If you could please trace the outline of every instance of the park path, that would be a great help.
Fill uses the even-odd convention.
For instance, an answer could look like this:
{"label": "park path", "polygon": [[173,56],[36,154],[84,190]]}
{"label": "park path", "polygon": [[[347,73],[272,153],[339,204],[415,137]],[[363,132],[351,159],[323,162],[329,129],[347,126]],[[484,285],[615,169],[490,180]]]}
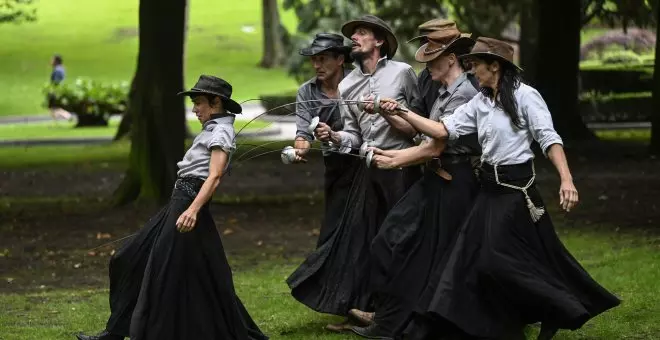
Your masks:
{"label": "park path", "polygon": [[[245,130],[241,132],[241,137],[253,138],[263,140],[281,140],[294,139],[296,130],[295,121],[294,117],[277,117],[270,116],[266,117],[260,117],[257,119],[271,123],[267,127],[259,129],[249,130]],[[3,140],[0,135],[0,146],[35,145],[55,145],[78,144],[97,144],[110,143],[113,139],[109,137],[58,138],[46,139],[18,140]],[[30,124],[47,122],[53,119],[47,114],[37,114],[35,115],[13,116],[0,117],[0,125],[13,124]],[[265,111],[264,107],[257,103],[247,103],[243,105],[243,113],[238,117],[243,120],[250,120],[256,118]],[[188,119],[196,119],[189,107],[186,115]],[[121,116],[115,116],[110,120],[119,120]]]}

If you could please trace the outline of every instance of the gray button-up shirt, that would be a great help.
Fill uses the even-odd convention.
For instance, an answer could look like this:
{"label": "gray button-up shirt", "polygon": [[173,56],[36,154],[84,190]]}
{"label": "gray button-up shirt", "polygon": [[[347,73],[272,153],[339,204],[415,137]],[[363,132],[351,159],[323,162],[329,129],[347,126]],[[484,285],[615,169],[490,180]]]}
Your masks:
{"label": "gray button-up shirt", "polygon": [[[320,121],[329,125],[333,131],[337,131],[341,130],[343,126],[340,111],[340,103],[338,99],[329,98],[323,91],[321,86],[316,76],[300,86],[297,95],[296,102],[296,126],[297,128],[296,137],[301,137],[310,142],[314,140],[313,134],[309,133],[308,128],[310,122],[313,117],[319,117]],[[324,143],[321,147],[324,155],[330,155],[329,146]],[[343,79],[347,75],[352,71],[344,69]],[[318,100],[318,102],[307,102],[311,100]]]}
{"label": "gray button-up shirt", "polygon": [[[360,100],[362,96],[366,96],[370,94],[378,94],[382,97],[393,98],[406,107],[410,107],[409,103],[420,96],[417,86],[417,78],[411,66],[405,63],[382,58],[378,62],[374,74],[366,74],[362,72],[360,65],[356,63],[356,68],[339,83],[339,90],[342,100]],[[343,122],[343,131],[339,131],[341,138],[341,144],[339,148],[341,152],[350,152],[351,148],[360,148],[363,142],[368,142],[370,146],[374,146],[383,149],[403,149],[414,145],[413,138],[395,129],[380,114],[370,114],[359,110],[357,104],[349,104],[340,105],[340,110]]]}
{"label": "gray button-up shirt", "polygon": [[550,113],[545,102],[537,90],[525,84],[521,84],[515,92],[515,97],[518,107],[518,113],[523,129],[518,129],[513,125],[508,115],[489,98],[480,93],[467,103],[457,108],[454,114],[442,119],[448,132],[450,141],[461,136],[477,132],[482,151],[481,161],[494,165],[507,165],[523,163],[535,157],[530,146],[533,140],[537,140],[546,156],[548,147],[554,144],[563,144],[561,137],[555,131]]}
{"label": "gray button-up shirt", "polygon": [[[438,96],[430,111],[430,120],[439,121],[443,118],[450,116],[460,106],[471,100],[478,92],[468,78],[467,73],[463,73],[448,87],[442,86],[438,91]],[[476,155],[480,154],[480,148],[477,141],[477,133],[462,136],[456,140],[450,141],[444,153],[449,154],[463,154]]]}
{"label": "gray button-up shirt", "polygon": [[209,166],[211,155],[211,150],[218,147],[230,155],[236,149],[235,140],[235,133],[233,124],[235,119],[234,114],[228,114],[225,116],[209,120],[203,124],[202,130],[195,138],[191,146],[186,153],[182,161],[177,163],[179,170],[177,174],[178,177],[195,177],[205,179],[209,176]]}

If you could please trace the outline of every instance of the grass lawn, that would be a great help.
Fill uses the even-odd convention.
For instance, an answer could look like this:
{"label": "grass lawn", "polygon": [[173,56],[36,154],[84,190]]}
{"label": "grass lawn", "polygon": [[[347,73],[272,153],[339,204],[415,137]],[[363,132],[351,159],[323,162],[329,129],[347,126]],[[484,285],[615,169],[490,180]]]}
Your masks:
{"label": "grass lawn", "polygon": [[[107,82],[131,81],[134,72],[138,47],[137,30],[139,0],[98,0],[90,1],[68,0],[37,1],[38,21],[20,25],[6,24],[0,25],[0,75],[0,116],[41,113],[46,111],[41,105],[43,101],[41,86],[48,81],[51,69],[49,63],[53,54],[58,53],[63,56],[69,83],[80,75]],[[257,67],[262,51],[261,0],[234,1],[196,0],[190,3],[189,29],[185,65],[186,87],[191,87],[202,73],[214,74],[224,78],[233,84],[235,99],[242,100],[255,98],[261,94],[295,89],[297,84],[283,69],[265,70]],[[280,11],[282,21],[289,31],[294,31],[298,20],[292,11]]]}
{"label": "grass lawn", "polygon": [[[52,168],[60,166],[87,166],[97,170],[99,164],[125,166],[127,162],[131,143],[124,141],[114,143],[105,145],[74,145],[52,146],[0,147],[0,169],[12,169],[23,168],[27,169],[42,168]],[[272,150],[280,150],[287,145],[291,145],[291,141],[268,142],[239,138],[237,142],[237,150],[233,157],[233,162],[238,165],[243,157],[248,158],[255,155]],[[254,148],[263,144],[264,147]]]}
{"label": "grass lawn", "polygon": [[[565,244],[587,269],[593,277],[623,300],[622,305],[593,319],[577,332],[562,331],[555,339],[656,339],[660,337],[660,325],[656,322],[660,314],[660,297],[657,293],[660,288],[658,239],[616,233],[572,230],[565,227],[559,232]],[[96,332],[104,326],[108,313],[107,290],[50,291],[47,287],[44,291],[25,294],[9,294],[0,296],[0,305],[4,306],[0,319],[3,340],[36,339],[70,339],[78,331]],[[235,273],[235,283],[239,294],[253,317],[265,333],[275,339],[307,340],[314,339],[358,339],[348,334],[335,335],[324,332],[322,326],[339,319],[314,313],[292,298],[284,281],[299,261],[264,260],[256,267]],[[538,331],[531,327],[528,334],[533,334]],[[241,260],[230,258],[230,262]]]}
{"label": "grass lawn", "polygon": [[[74,128],[75,123],[63,122],[44,122],[24,124],[14,124],[0,125],[0,140],[52,139],[59,138],[107,137],[112,137],[116,132],[119,122],[115,120],[111,120],[108,127],[94,127]],[[256,130],[264,128],[271,124],[257,119],[246,126],[244,130]],[[193,133],[201,130],[201,124],[196,120],[188,120],[188,126]],[[246,120],[236,120],[235,125],[236,132],[243,127],[249,122]]]}

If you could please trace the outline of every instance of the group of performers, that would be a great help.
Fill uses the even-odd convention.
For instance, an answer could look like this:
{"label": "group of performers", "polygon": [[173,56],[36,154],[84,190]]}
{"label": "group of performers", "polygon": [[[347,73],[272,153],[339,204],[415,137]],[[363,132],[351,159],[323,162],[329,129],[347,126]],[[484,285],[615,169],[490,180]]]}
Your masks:
{"label": "group of performers", "polygon": [[[345,317],[343,322],[325,326],[331,332],[352,332],[368,339],[525,339],[525,325],[541,323],[539,339],[551,339],[559,329],[577,330],[590,319],[619,304],[620,300],[595,282],[561,243],[535,184],[534,154],[531,145],[535,140],[557,170],[561,181],[559,195],[561,208],[569,212],[579,201],[564,152],[562,140],[554,129],[550,113],[539,92],[521,81],[521,70],[513,61],[513,47],[502,41],[461,32],[453,21],[436,18],[419,26],[419,35],[407,42],[420,44],[414,59],[427,66],[418,76],[409,64],[393,60],[399,44],[389,25],[376,16],[366,15],[342,25],[341,34],[321,33],[300,54],[308,57],[317,75],[299,88],[296,107],[298,130],[294,141],[295,162],[304,163],[315,139],[321,142],[325,172],[325,210],[317,246],[287,280],[293,297],[315,311]],[[203,128],[181,162],[170,202],[112,257],[110,264],[110,317],[104,331],[97,335],[78,335],[79,340],[158,339],[266,339],[235,293],[232,274],[208,206],[210,198],[222,179],[235,146],[234,117],[243,110],[231,97],[232,85],[217,77],[203,75],[192,89],[179,94],[191,97]],[[313,118],[320,120],[312,132],[308,128]],[[353,42],[345,47],[344,36]]]}

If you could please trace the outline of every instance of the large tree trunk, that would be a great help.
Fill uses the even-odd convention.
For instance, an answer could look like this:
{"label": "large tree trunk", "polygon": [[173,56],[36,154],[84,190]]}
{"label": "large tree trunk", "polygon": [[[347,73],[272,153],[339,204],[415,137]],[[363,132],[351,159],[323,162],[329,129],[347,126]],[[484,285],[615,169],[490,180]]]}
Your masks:
{"label": "large tree trunk", "polygon": [[168,200],[176,175],[176,164],[184,154],[185,116],[184,98],[175,95],[183,89],[183,66],[186,8],[186,0],[140,0],[139,13],[139,54],[127,114],[131,121],[131,149],[128,169],[124,180],[115,193],[116,204],[124,204],[141,197],[162,202]]}
{"label": "large tree trunk", "polygon": [[[562,137],[566,139],[588,139],[595,138],[593,134],[586,126],[579,115],[578,102],[579,54],[580,46],[581,12],[580,1],[570,0],[539,0],[539,29],[538,54],[536,74],[537,88],[546,101],[552,114],[555,127]],[[561,18],[561,23],[557,22],[557,18]]]}
{"label": "large tree trunk", "polygon": [[537,66],[538,38],[539,29],[538,24],[538,0],[522,0],[520,19],[520,35],[519,44],[520,64],[524,71],[524,78],[526,83],[536,87],[536,70]]}
{"label": "large tree trunk", "polygon": [[282,38],[282,34],[280,25],[279,12],[277,0],[262,0],[262,17],[263,39],[263,54],[260,66],[264,68],[271,68],[283,65],[285,60],[285,53]]}
{"label": "large tree trunk", "polygon": [[[654,72],[653,93],[653,102],[654,112],[651,119],[652,119],[651,139],[650,150],[651,154],[660,155],[660,39],[657,39],[656,42]],[[660,7],[655,14],[658,20],[656,31],[657,36],[660,37]]]}

